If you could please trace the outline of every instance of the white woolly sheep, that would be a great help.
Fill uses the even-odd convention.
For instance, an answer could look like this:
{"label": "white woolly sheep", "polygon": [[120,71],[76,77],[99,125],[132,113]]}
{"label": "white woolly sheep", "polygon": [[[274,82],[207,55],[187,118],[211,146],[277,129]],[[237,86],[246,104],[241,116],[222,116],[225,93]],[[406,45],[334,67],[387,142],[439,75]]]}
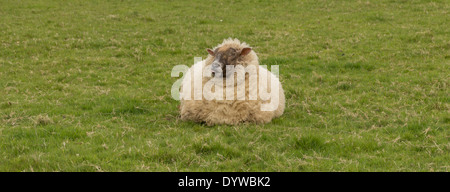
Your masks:
{"label": "white woolly sheep", "polygon": [[[282,115],[285,107],[285,99],[284,92],[278,78],[266,69],[260,66],[256,53],[245,42],[241,43],[238,39],[230,39],[224,39],[223,43],[212,49],[208,49],[209,54],[206,59],[193,65],[184,76],[182,81],[180,107],[181,119],[204,123],[208,125],[224,124],[235,125],[246,122],[255,123],[268,123],[274,118]],[[261,93],[270,93],[270,97],[263,98]],[[272,88],[277,89],[278,87],[278,92],[272,90]],[[253,68],[256,70],[245,70]]]}

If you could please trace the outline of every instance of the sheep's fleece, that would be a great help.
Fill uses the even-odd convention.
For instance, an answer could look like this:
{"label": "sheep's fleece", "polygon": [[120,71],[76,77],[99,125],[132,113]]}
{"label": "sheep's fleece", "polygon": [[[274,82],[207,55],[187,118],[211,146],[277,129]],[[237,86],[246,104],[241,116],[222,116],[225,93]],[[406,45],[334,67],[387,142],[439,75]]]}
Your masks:
{"label": "sheep's fleece", "polygon": [[[237,74],[233,74],[235,79],[234,84],[227,85],[224,77],[214,77],[202,75],[201,71],[206,71],[210,67],[214,60],[214,56],[209,55],[205,60],[196,63],[186,72],[182,81],[180,96],[181,105],[180,106],[181,119],[191,121],[213,125],[221,124],[236,125],[247,122],[252,123],[269,123],[272,119],[282,115],[285,107],[285,97],[284,92],[278,78],[266,69],[260,66],[256,53],[252,50],[248,54],[239,56],[237,60],[237,64],[246,67],[251,65],[255,65],[257,75],[268,75],[267,79],[275,78],[273,82],[277,82],[279,89],[279,94],[271,95],[270,100],[260,98],[258,84],[260,76],[256,76],[258,80],[249,83],[249,73],[239,79]],[[223,92],[214,91],[210,91],[216,94],[218,93],[223,94],[224,99],[218,100],[214,99],[210,100],[205,99],[205,95],[201,96],[201,100],[194,100],[194,89],[202,89],[209,81],[217,85],[217,81],[224,81],[219,85]],[[239,52],[248,46],[245,42],[241,43],[238,39],[233,39],[229,38],[224,40],[223,42],[212,50],[233,48]],[[237,93],[240,87],[242,91],[241,83],[245,83],[245,99],[242,98],[238,99]],[[273,106],[274,111],[261,111],[261,104],[266,104],[277,105],[279,107]],[[234,91],[234,100],[227,100],[225,95]],[[194,86],[194,80],[201,77],[202,86]],[[249,99],[249,91],[258,95],[256,99]],[[192,91],[183,91],[183,87],[189,87]],[[271,92],[270,85],[264,91]],[[280,102],[271,102],[272,99],[276,99]],[[198,77],[194,77],[194,70],[196,70],[195,75]],[[190,94],[190,99],[185,99]],[[218,89],[212,86],[213,90]],[[189,80],[191,84],[188,86]],[[235,86],[237,87],[235,92]]]}

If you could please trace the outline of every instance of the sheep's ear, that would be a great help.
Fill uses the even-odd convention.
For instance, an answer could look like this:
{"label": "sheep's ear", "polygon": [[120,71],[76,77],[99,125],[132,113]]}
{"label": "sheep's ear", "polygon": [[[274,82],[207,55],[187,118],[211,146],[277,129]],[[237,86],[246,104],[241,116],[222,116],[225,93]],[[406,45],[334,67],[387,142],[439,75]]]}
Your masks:
{"label": "sheep's ear", "polygon": [[207,49],[207,52],[212,56],[216,55],[213,53],[215,52],[210,49]]}
{"label": "sheep's ear", "polygon": [[243,48],[241,51],[240,55],[243,56],[247,55],[248,54],[252,51],[252,48],[250,47],[245,47],[247,48]]}

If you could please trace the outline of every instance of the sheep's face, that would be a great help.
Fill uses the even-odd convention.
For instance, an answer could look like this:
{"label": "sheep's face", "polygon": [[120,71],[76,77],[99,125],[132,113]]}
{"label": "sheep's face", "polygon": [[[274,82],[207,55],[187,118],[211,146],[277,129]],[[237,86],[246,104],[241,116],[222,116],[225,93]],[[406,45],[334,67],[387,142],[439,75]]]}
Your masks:
{"label": "sheep's face", "polygon": [[[252,49],[248,47],[241,49],[237,49],[230,47],[219,47],[214,50],[208,49],[207,50],[210,55],[214,57],[214,61],[211,65],[212,75],[213,77],[221,75],[224,79],[230,76],[235,73],[232,69],[237,65],[239,59],[241,59],[250,53]],[[228,67],[228,72],[227,70]]]}

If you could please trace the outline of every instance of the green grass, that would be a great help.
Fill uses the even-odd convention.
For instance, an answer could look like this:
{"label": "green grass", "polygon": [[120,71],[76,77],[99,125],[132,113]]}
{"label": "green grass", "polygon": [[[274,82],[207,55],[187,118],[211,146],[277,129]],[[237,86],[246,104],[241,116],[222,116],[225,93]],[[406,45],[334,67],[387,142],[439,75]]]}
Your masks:
{"label": "green grass", "polygon": [[[33,0],[18,1],[2,0],[0,4],[0,171],[450,171],[450,153],[449,77],[450,71],[450,4],[447,0],[377,1],[327,1],[321,0],[268,2],[264,1],[219,1],[215,2],[195,1],[67,1]],[[216,126],[211,127],[179,120],[177,107],[179,103],[171,98],[170,88],[177,79],[170,76],[172,67],[179,64],[192,65],[195,56],[207,56],[205,49],[214,47],[227,37],[235,37],[250,44],[258,54],[262,65],[280,65],[280,77],[286,94],[287,104],[284,116],[266,125]]]}

